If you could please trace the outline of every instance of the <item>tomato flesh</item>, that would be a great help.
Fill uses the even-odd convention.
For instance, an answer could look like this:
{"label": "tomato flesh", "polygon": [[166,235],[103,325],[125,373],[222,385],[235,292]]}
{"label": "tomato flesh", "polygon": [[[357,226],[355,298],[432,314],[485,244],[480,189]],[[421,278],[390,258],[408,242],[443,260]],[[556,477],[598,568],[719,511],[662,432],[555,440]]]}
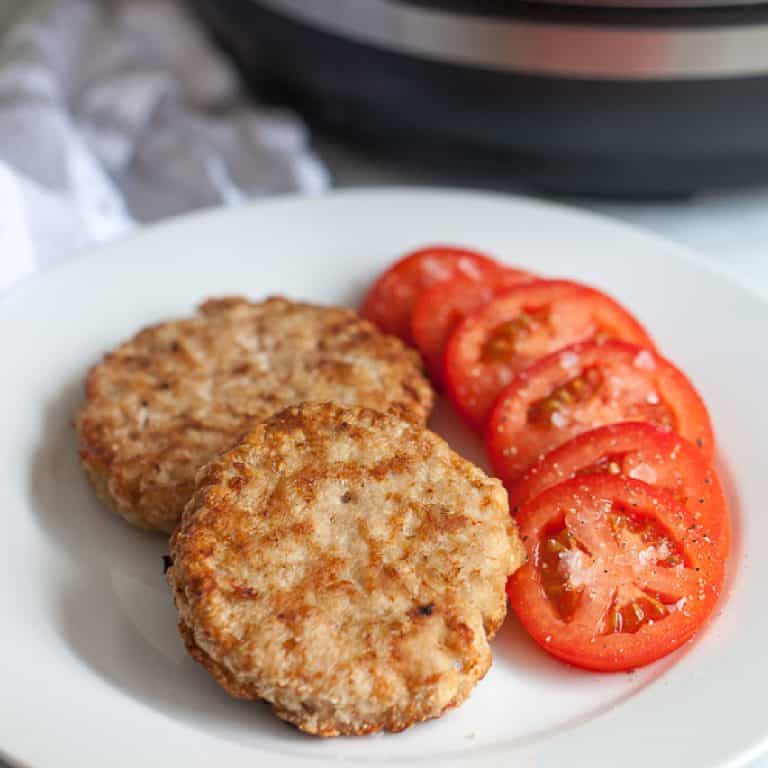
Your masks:
{"label": "tomato flesh", "polygon": [[494,470],[509,488],[538,460],[548,452],[577,435],[600,426],[620,422],[637,421],[650,423],[667,431],[676,432],[696,445],[706,461],[712,456],[714,440],[708,412],[701,398],[686,377],[670,363],[648,349],[617,341],[579,343],[545,357],[517,376],[499,398],[488,421],[486,444]]}
{"label": "tomato flesh", "polygon": [[[445,350],[444,365],[446,389],[457,408],[473,427],[481,429],[497,395],[519,372],[539,358],[573,343],[594,339],[619,339],[652,348],[651,339],[633,316],[605,294],[574,282],[540,280],[510,289],[497,297],[486,306],[470,314],[459,324],[451,335]],[[563,391],[560,396],[567,397],[575,393]],[[580,382],[574,382],[573,388],[579,388]]]}
{"label": "tomato flesh", "polygon": [[608,425],[581,434],[546,454],[517,481],[508,486],[510,507],[514,515],[525,504],[547,489],[569,479],[593,474],[623,476],[665,489],[680,503],[684,505],[694,520],[698,534],[711,538],[722,557],[727,557],[730,544],[730,527],[727,503],[717,474],[697,448],[680,436],[647,423],[631,422]]}
{"label": "tomato flesh", "polygon": [[497,272],[503,268],[491,258],[475,251],[448,246],[432,246],[412,252],[398,261],[383,273],[370,289],[361,306],[360,314],[374,323],[384,332],[398,336],[408,344],[412,344],[411,319],[413,308],[420,293],[432,284],[460,277],[472,280],[481,279],[486,275]]}
{"label": "tomato flesh", "polygon": [[[559,531],[551,533],[542,542],[537,553],[536,565],[540,570],[540,581],[545,594],[563,621],[570,621],[574,616],[584,592],[583,577],[574,576],[598,567],[598,558],[582,548],[573,533],[567,528],[564,520]],[[682,553],[665,530],[657,523],[617,504],[606,513],[610,529],[619,547],[652,552],[659,566],[674,567],[683,564]],[[615,596],[600,631],[605,634],[616,632],[636,632],[645,621],[663,615],[664,598],[660,593],[648,594],[633,585],[622,584]]]}
{"label": "tomato flesh", "polygon": [[549,653],[576,666],[603,671],[630,669],[654,661],[687,641],[709,616],[721,592],[725,567],[713,544],[690,530],[695,521],[688,510],[668,493],[639,481],[613,476],[578,477],[547,489],[521,508],[517,521],[528,552],[528,562],[510,578],[507,588],[510,603],[530,635]]}
{"label": "tomato flesh", "polygon": [[412,316],[412,336],[426,363],[432,379],[437,383],[443,381],[443,361],[446,343],[453,330],[467,315],[488,303],[494,298],[515,286],[535,279],[528,272],[512,269],[504,269],[496,273],[484,274],[479,280],[460,277],[438,283],[422,291],[415,304]]}

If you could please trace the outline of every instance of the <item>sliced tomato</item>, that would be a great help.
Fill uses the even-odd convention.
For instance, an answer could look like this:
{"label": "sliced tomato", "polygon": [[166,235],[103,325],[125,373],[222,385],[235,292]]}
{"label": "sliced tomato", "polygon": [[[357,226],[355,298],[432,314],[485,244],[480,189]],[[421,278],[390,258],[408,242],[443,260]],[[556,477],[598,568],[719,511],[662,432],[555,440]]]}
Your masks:
{"label": "sliced tomato", "polygon": [[569,344],[595,338],[616,338],[652,348],[652,341],[636,319],[616,302],[601,292],[573,282],[542,280],[512,288],[469,316],[457,326],[447,344],[444,363],[446,389],[460,413],[477,429],[481,429],[496,397],[515,375],[537,359]]}
{"label": "sliced tomato", "polygon": [[515,286],[535,279],[531,274],[520,270],[505,269],[496,273],[485,274],[481,279],[471,279],[460,277],[437,283],[421,292],[414,306],[412,317],[412,336],[417,347],[421,353],[435,382],[441,382],[443,377],[443,360],[446,343],[452,331],[467,315],[488,303],[495,297]]}
{"label": "sliced tomato", "polygon": [[578,434],[607,424],[629,421],[642,421],[679,434],[697,446],[705,460],[711,460],[714,440],[709,414],[701,398],[685,375],[663,358],[648,349],[617,341],[605,341],[573,345],[543,358],[517,376],[499,398],[488,421],[486,445],[495,472],[509,487],[544,455]]}
{"label": "sliced tomato", "polygon": [[545,490],[566,480],[596,474],[628,477],[667,490],[674,499],[685,506],[695,531],[711,540],[719,556],[727,557],[730,540],[730,526],[726,500],[716,473],[697,448],[680,436],[646,423],[630,422],[609,425],[585,432],[549,452],[508,489],[510,508],[513,514]]}
{"label": "sliced tomato", "polygon": [[413,307],[420,292],[434,283],[462,276],[469,279],[481,279],[484,275],[501,270],[501,266],[490,257],[477,252],[455,247],[437,245],[418,250],[403,257],[383,273],[370,289],[362,304],[360,314],[374,323],[383,331],[398,336],[407,343],[412,344],[411,327],[411,316]]}
{"label": "sliced tomato", "polygon": [[550,654],[579,667],[603,671],[627,670],[647,664],[673,651],[693,636],[715,607],[724,581],[724,563],[711,542],[690,527],[695,523],[688,509],[666,492],[642,482],[621,477],[594,475],[573,479],[547,489],[522,508],[517,520],[528,554],[528,562],[511,577],[506,588],[512,607],[533,639]]}

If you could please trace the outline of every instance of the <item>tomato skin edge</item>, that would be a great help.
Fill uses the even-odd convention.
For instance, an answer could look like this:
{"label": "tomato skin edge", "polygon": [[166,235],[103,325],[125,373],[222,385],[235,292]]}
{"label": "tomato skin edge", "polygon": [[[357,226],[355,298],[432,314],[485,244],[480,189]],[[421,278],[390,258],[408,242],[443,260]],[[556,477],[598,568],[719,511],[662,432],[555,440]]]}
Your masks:
{"label": "tomato skin edge", "polygon": [[[659,656],[650,646],[646,650],[628,654],[609,649],[604,655],[597,654],[588,658],[557,642],[554,637],[548,642],[540,636],[537,627],[529,622],[526,614],[518,601],[513,580],[524,568],[533,567],[526,564],[507,581],[507,593],[510,606],[531,640],[551,656],[560,662],[585,671],[616,674],[633,670],[648,665],[665,658],[693,639],[706,625],[711,616],[711,610],[699,626],[691,626],[680,632],[675,632],[669,640],[667,648],[663,654]],[[716,604],[716,599],[712,611]]]}
{"label": "tomato skin edge", "polygon": [[[497,433],[502,432],[501,425],[505,423],[505,404],[543,373],[556,366],[561,355],[571,352],[578,355],[603,354],[612,352],[634,360],[638,354],[646,351],[654,357],[655,367],[662,371],[665,381],[661,389],[663,393],[671,391],[686,394],[686,406],[682,415],[695,414],[695,418],[686,420],[687,426],[696,425],[697,438],[680,430],[676,433],[695,444],[707,462],[711,462],[715,448],[715,438],[710,415],[702,396],[685,374],[667,359],[654,352],[623,341],[610,340],[600,343],[589,341],[570,345],[541,358],[516,375],[505,389],[499,393],[489,413],[483,433],[483,437],[490,463],[494,474],[505,482],[514,482],[519,478],[509,479],[507,469],[500,458],[501,450],[497,450]],[[520,477],[539,461],[543,456],[536,456]],[[597,424],[585,430],[597,428],[605,424]],[[564,438],[560,445],[573,437]],[[558,446],[551,446],[550,451]]]}
{"label": "tomato skin edge", "polygon": [[[397,336],[409,345],[413,345],[413,339],[411,335],[409,304],[411,310],[416,294],[426,286],[419,284],[420,275],[418,269],[419,260],[428,256],[448,256],[450,260],[459,260],[465,258],[471,261],[479,272],[491,272],[502,269],[502,265],[489,255],[472,249],[451,245],[436,244],[421,247],[408,252],[382,271],[365,294],[359,305],[358,313],[370,321],[385,333]],[[404,301],[391,295],[392,283],[397,282],[399,276],[404,282],[408,298]],[[386,311],[382,311],[382,294],[386,297],[389,293],[390,302],[385,302]],[[416,285],[404,277],[416,278]]]}
{"label": "tomato skin edge", "polygon": [[[626,343],[647,349],[657,355],[655,343],[644,327],[630,311],[612,297],[599,290],[573,280],[535,278],[531,281],[511,287],[495,296],[490,302],[468,314],[454,327],[444,347],[441,365],[444,389],[462,418],[473,430],[482,434],[503,390],[497,392],[482,414],[472,411],[460,389],[468,380],[462,375],[466,367],[479,364],[476,359],[464,359],[469,336],[483,329],[494,313],[494,309],[517,297],[521,299],[532,292],[543,292],[547,303],[554,305],[564,298],[561,293],[569,300],[576,299],[601,308],[619,325],[612,328],[618,332],[616,336],[610,335],[611,340],[627,339]],[[563,340],[562,346],[555,348],[538,358],[526,361],[526,366],[514,373],[516,377],[550,355],[555,355],[578,344],[588,344],[593,338],[574,341]],[[484,370],[485,376],[490,375],[490,370]]]}
{"label": "tomato skin edge", "polygon": [[[694,615],[680,609],[651,625],[645,624],[638,632],[594,636],[587,643],[580,625],[563,622],[554,611],[541,585],[535,564],[537,546],[549,524],[551,510],[561,503],[561,498],[573,499],[578,505],[579,494],[589,496],[591,487],[596,496],[621,500],[641,498],[648,503],[656,499],[667,504],[666,491],[650,486],[639,480],[601,476],[585,476],[571,479],[547,489],[523,509],[519,525],[527,556],[527,562],[507,580],[507,592],[510,605],[528,634],[545,651],[559,660],[579,668],[602,672],[618,672],[643,666],[666,656],[687,642],[706,624],[716,607],[722,591],[726,565],[722,558],[708,558],[703,543],[694,541],[686,551],[693,558],[692,563],[700,565],[705,582],[697,587],[698,600],[693,599]],[[670,512],[665,512],[662,520],[674,512],[675,503],[669,496]],[[623,487],[632,492],[626,499],[619,492]]]}
{"label": "tomato skin edge", "polygon": [[[721,525],[715,528],[710,521],[707,532],[714,536],[718,544],[718,549],[724,560],[729,556],[731,540],[731,523],[728,502],[716,470],[693,444],[676,433],[667,431],[647,422],[619,422],[602,426],[579,434],[545,454],[520,478],[507,486],[510,510],[514,518],[516,511],[548,489],[573,478],[572,470],[578,467],[576,477],[585,477],[581,464],[586,460],[588,466],[607,453],[616,452],[652,455],[648,459],[651,468],[658,467],[657,462],[667,460],[673,462],[675,472],[687,480],[681,489],[689,491],[687,498],[690,511],[705,518],[718,517]],[[673,491],[670,487],[657,482],[649,482],[652,487]]]}
{"label": "tomato skin edge", "polygon": [[[509,288],[538,280],[537,276],[520,269],[504,266],[497,274],[491,273],[484,275],[476,281],[465,277],[454,277],[434,283],[421,291],[414,305],[411,318],[411,337],[421,353],[434,384],[442,388],[444,384],[443,358],[448,341],[453,331],[464,318]],[[440,333],[435,336],[435,326],[432,319],[435,314],[435,305],[439,303],[442,294],[447,293],[450,302],[448,306],[455,310],[456,306],[463,304],[461,292],[465,289],[475,293],[471,301],[472,309],[467,310],[463,308],[459,311],[459,319],[451,324],[444,324],[445,317],[440,317],[440,311],[445,307],[441,307],[436,311],[441,321],[438,327]],[[478,293],[487,295],[481,298]]]}

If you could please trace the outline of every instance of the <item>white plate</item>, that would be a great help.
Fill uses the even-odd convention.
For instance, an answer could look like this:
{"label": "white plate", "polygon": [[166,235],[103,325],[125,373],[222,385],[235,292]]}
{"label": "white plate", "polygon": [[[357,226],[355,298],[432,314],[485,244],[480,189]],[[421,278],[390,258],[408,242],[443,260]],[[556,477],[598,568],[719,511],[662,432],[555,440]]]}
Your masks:
{"label": "white plate", "polygon": [[[768,464],[765,458],[768,306],[741,288],[699,267],[676,247],[622,225],[566,209],[514,198],[434,190],[338,193],[321,199],[286,199],[179,220],[94,252],[22,286],[0,305],[2,419],[0,505],[5,533],[0,577],[0,750],[10,760],[33,768],[193,766],[325,765],[341,759],[351,764],[510,766],[626,768],[740,765],[756,754],[768,735],[765,590],[768,583]],[[306,737],[272,717],[265,705],[232,701],[185,655],[175,630],[175,613],[161,573],[164,540],[133,530],[100,507],[81,474],[69,419],[80,401],[84,372],[104,351],[147,323],[189,312],[204,297],[233,291],[257,297],[276,292],[326,302],[353,304],[378,271],[406,249],[435,240],[469,244],[541,273],[579,278],[611,292],[639,314],[666,353],[691,375],[710,405],[719,440],[719,460],[732,505],[736,530],[730,584],[717,616],[700,639],[663,662],[632,674],[598,675],[567,668],[540,652],[511,617],[494,643],[494,667],[464,706],[440,719],[400,734],[324,741]],[[434,423],[465,455],[479,456],[478,446],[443,408]]]}

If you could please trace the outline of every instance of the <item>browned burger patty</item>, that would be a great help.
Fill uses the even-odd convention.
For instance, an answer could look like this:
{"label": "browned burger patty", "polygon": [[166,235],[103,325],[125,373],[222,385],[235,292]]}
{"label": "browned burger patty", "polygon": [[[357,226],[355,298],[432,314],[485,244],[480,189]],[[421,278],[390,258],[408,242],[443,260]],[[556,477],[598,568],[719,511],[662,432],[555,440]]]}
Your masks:
{"label": "browned burger patty", "polygon": [[277,298],[254,304],[239,297],[208,300],[194,317],[149,327],[110,353],[90,371],[87,380],[87,400],[75,419],[83,465],[100,498],[135,526],[171,533],[193,489],[195,470],[232,445],[243,432],[286,406],[307,400],[331,400],[346,404],[359,404],[392,411],[415,423],[426,423],[432,404],[432,390],[421,372],[419,356],[395,338],[384,335],[349,309],[308,305]]}
{"label": "browned burger patty", "polygon": [[505,619],[505,582],[526,557],[501,484],[452,451],[438,435],[399,419],[364,408],[321,403],[291,407],[270,419],[198,473],[196,490],[171,541],[171,565],[167,574],[180,616],[180,631],[190,653],[235,697],[270,701],[276,714],[307,732],[324,736],[402,729],[461,704],[491,665],[490,639]]}

